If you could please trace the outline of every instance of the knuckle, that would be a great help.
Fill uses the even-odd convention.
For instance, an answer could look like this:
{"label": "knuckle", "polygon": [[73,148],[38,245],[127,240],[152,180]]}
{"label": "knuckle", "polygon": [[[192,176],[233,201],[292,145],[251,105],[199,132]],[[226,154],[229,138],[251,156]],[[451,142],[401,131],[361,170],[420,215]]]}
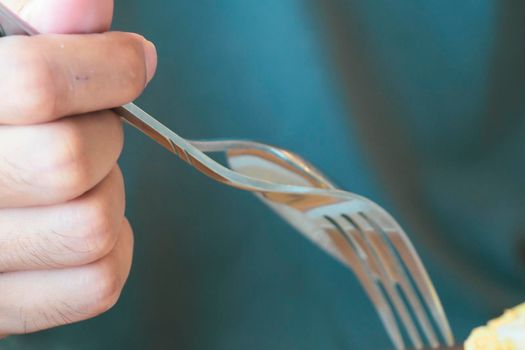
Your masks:
{"label": "knuckle", "polygon": [[58,96],[56,76],[52,67],[41,51],[33,46],[29,46],[23,54],[24,59],[19,63],[21,66],[19,70],[19,88],[22,93],[18,95],[23,97],[24,101],[20,105],[23,114],[31,118],[49,119],[53,117],[57,114],[57,106]]}
{"label": "knuckle", "polygon": [[111,215],[112,211],[109,207],[110,203],[101,199],[92,199],[85,204],[85,208],[81,211],[80,215],[82,216],[80,220],[82,228],[79,234],[81,248],[86,254],[89,260],[94,261],[99,259],[108,254],[114,246],[117,240],[117,235],[118,231],[116,223],[116,218]]}
{"label": "knuckle", "polygon": [[118,274],[114,267],[107,263],[101,263],[95,265],[90,272],[90,276],[88,279],[88,285],[91,287],[86,300],[85,312],[91,316],[95,316],[104,313],[113,307],[119,299],[122,288],[122,284],[118,277]]}
{"label": "knuckle", "polygon": [[48,136],[50,140],[45,157],[40,158],[41,164],[35,168],[36,173],[34,175],[36,183],[43,181],[43,186],[53,189],[55,193],[59,193],[66,199],[72,199],[88,190],[90,186],[90,171],[88,162],[85,154],[80,130],[69,123],[62,123],[64,124],[54,126]]}

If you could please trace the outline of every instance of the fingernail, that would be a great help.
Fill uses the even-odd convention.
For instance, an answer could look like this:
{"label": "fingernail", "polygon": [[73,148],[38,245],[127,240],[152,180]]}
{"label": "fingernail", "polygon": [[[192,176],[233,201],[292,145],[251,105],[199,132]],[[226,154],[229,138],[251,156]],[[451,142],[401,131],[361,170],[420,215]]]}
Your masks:
{"label": "fingernail", "polygon": [[157,66],[157,51],[155,45],[151,42],[145,39],[144,40],[143,42],[145,54],[146,67],[147,77],[147,83],[149,83],[155,74]]}

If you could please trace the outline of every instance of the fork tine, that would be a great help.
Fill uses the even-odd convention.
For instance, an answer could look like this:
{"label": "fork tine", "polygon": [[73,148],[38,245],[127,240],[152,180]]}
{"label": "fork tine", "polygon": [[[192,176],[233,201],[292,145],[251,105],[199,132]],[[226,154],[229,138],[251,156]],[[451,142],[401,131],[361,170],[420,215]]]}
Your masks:
{"label": "fork tine", "polygon": [[454,340],[451,329],[439,298],[427,272],[411,242],[404,231],[394,219],[379,206],[375,206],[373,213],[373,217],[369,214],[361,213],[362,217],[383,234],[384,239],[389,242],[408,270],[429,310],[430,310],[435,321],[447,346],[453,346]]}
{"label": "fork tine", "polygon": [[341,220],[337,222],[345,234],[364,250],[368,257],[367,262],[373,262],[373,265],[378,266],[377,277],[384,287],[408,334],[411,341],[416,349],[421,349],[423,346],[422,340],[416,327],[406,307],[405,303],[400,296],[399,291],[396,287],[397,278],[389,263],[385,258],[385,254],[380,250],[376,249],[370,242],[361,227],[348,216],[344,214],[340,216]]}
{"label": "fork tine", "polygon": [[405,349],[404,341],[391,308],[377,284],[375,282],[372,273],[367,264],[363,259],[365,258],[363,250],[361,251],[345,238],[338,225],[332,218],[326,216],[325,219],[329,224],[329,228],[325,225],[325,230],[345,260],[346,264],[354,273],[364,289],[376,310],[396,349],[401,350]]}
{"label": "fork tine", "polygon": [[399,285],[405,296],[408,303],[414,312],[425,335],[431,347],[437,347],[439,343],[436,335],[427,316],[427,314],[422,306],[419,298],[415,292],[413,286],[399,260],[392,251],[388,244],[383,237],[384,233],[379,232],[377,227],[372,226],[363,216],[362,213],[350,215],[342,215],[348,220],[354,224],[370,246],[377,254],[382,263],[388,270],[395,284]]}

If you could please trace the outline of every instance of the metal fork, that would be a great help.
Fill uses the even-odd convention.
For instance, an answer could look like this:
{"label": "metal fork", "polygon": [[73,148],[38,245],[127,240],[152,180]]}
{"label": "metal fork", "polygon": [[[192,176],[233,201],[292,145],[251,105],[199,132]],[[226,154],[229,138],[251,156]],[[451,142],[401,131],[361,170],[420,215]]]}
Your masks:
{"label": "metal fork", "polygon": [[439,299],[424,267],[414,248],[404,232],[394,219],[378,205],[363,197],[347,192],[339,191],[314,167],[290,152],[259,144],[237,142],[235,149],[230,141],[227,157],[230,167],[248,176],[256,176],[272,182],[300,186],[309,186],[331,190],[332,194],[325,197],[307,194],[292,198],[288,201],[276,200],[274,195],[258,194],[259,198],[310,239],[348,267],[353,270],[375,307],[397,350],[405,348],[402,334],[394,314],[396,312],[413,346],[418,349],[422,349],[425,343],[411,315],[413,313],[430,347],[437,348],[441,342],[432,323],[433,318],[444,345],[451,346],[454,342],[453,336]]}
{"label": "metal fork", "polygon": [[[403,337],[394,314],[395,309],[413,345],[419,349],[424,343],[408,310],[412,309],[430,346],[437,347],[440,343],[422,302],[429,310],[446,345],[453,345],[453,338],[449,325],[436,292],[414,248],[403,231],[392,217],[376,204],[360,196],[336,189],[319,171],[296,155],[284,150],[257,143],[241,141],[188,141],[179,136],[132,103],[115,109],[127,122],[140,130],[204,174],[224,184],[256,193],[262,200],[314,242],[354,271],[380,316],[397,350],[405,348]],[[0,35],[34,35],[39,33],[0,3]],[[231,168],[225,167],[208,156],[203,152],[225,152]],[[408,309],[403,297],[408,301]]]}

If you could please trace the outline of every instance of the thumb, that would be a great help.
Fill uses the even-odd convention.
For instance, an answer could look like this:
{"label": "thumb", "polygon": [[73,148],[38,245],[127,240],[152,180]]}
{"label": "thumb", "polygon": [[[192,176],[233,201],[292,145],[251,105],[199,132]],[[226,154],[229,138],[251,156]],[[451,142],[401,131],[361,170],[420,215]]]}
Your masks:
{"label": "thumb", "polygon": [[113,13],[113,0],[0,0],[7,6],[17,13],[24,19],[42,33],[75,34],[99,32],[103,32],[108,30],[111,24]]}

